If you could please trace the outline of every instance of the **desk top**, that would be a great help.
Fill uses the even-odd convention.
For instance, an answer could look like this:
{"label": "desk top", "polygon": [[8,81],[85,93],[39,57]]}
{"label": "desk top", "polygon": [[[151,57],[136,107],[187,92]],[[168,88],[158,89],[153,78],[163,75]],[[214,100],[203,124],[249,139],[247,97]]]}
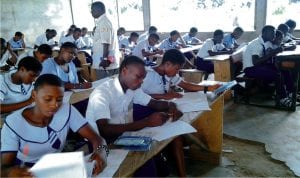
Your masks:
{"label": "desk top", "polygon": [[223,54],[221,55],[210,56],[203,59],[205,60],[220,61],[224,61],[230,59],[230,56],[232,55],[227,54]]}
{"label": "desk top", "polygon": [[195,45],[183,48],[179,49],[182,53],[184,53],[196,50],[200,49],[202,46],[202,44],[198,45]]}
{"label": "desk top", "polygon": [[283,51],[283,52],[277,54],[277,57],[290,56],[300,56],[300,45],[296,45],[296,49],[294,50]]}

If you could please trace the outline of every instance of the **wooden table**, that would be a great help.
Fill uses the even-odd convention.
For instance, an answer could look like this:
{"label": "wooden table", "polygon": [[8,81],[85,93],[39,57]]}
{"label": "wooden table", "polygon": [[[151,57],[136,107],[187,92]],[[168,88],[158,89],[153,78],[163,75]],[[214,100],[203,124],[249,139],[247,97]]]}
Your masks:
{"label": "wooden table", "polygon": [[214,70],[215,80],[218,81],[227,82],[231,80],[230,60],[230,55],[226,54],[222,55],[219,55],[211,56],[204,58],[204,60],[208,60],[213,61],[214,65]]}

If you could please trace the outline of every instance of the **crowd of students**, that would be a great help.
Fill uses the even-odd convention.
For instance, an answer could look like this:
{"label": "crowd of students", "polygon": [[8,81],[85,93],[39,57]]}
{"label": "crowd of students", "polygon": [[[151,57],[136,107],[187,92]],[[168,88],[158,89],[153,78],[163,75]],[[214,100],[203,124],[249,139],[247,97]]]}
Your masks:
{"label": "crowd of students", "polygon": [[[181,37],[180,33],[176,30],[170,31],[170,36],[159,43],[160,37],[157,33],[157,28],[152,26],[143,34],[132,32],[129,37],[125,36],[125,28],[120,28],[115,31],[106,15],[105,5],[100,2],[94,2],[91,7],[91,11],[96,23],[92,36],[87,35],[87,28],[79,28],[73,25],[61,35],[59,42],[52,40],[58,33],[53,29],[47,29],[44,34],[37,37],[34,46],[34,50],[18,55],[14,49],[25,48],[24,35],[20,32],[16,32],[14,37],[7,42],[1,37],[1,70],[10,70],[0,75],[1,88],[0,86],[1,117],[5,119],[1,133],[1,160],[2,176],[32,176],[27,167],[31,166],[44,154],[63,151],[69,129],[79,133],[83,137],[92,145],[93,151],[91,158],[97,162],[94,171],[95,176],[105,168],[108,150],[106,142],[110,143],[123,133],[127,131],[134,131],[147,127],[152,127],[162,125],[172,116],[174,122],[182,116],[182,112],[177,109],[176,104],[168,100],[183,97],[178,93],[174,92],[173,87],[180,87],[187,91],[215,90],[220,85],[214,85],[207,88],[201,85],[185,81],[179,74],[179,70],[187,63],[194,61],[190,66],[209,73],[214,73],[213,62],[204,60],[206,57],[222,54],[232,54],[239,46],[237,41],[245,31],[240,27],[235,28],[232,33],[225,34],[221,29],[215,30],[212,37],[203,42],[197,38],[197,28],[192,27],[189,32]],[[289,95],[293,90],[292,83],[293,77],[288,72],[278,71],[272,59],[275,55],[283,50],[282,43],[290,43],[297,39],[292,34],[296,26],[295,21],[290,20],[285,23],[279,25],[277,29],[269,25],[264,26],[260,36],[248,43],[243,52],[242,60],[233,62],[239,72],[243,66],[243,71],[247,77],[255,78],[264,81],[266,85],[275,81],[278,72],[282,72],[285,80],[281,88],[281,105],[290,106]],[[64,91],[79,88],[85,89],[91,87],[89,80],[79,80],[76,67],[73,62],[78,49],[92,49],[92,80],[96,80],[116,74],[119,76],[109,80],[96,87],[90,95],[85,116],[86,120],[72,105],[63,102]],[[179,176],[186,177],[182,148],[183,142],[180,137],[172,142],[172,151],[175,158]],[[150,160],[137,172],[136,176],[158,176],[155,160]],[[192,45],[203,44],[198,52],[181,53],[179,49]],[[53,57],[52,52],[53,47],[59,45],[58,55]],[[161,64],[156,65],[155,61],[159,54],[162,58]],[[124,51],[125,57],[121,62],[118,51]],[[29,147],[29,153],[23,153]],[[133,117],[129,116],[133,109]]]}

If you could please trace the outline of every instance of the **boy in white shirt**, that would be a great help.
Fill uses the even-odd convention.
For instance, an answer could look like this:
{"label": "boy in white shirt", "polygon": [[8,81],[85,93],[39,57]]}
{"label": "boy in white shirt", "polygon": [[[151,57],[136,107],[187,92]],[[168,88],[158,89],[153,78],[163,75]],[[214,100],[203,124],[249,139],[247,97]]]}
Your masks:
{"label": "boy in white shirt", "polygon": [[195,45],[202,44],[202,41],[196,37],[198,32],[198,29],[196,27],[192,27],[192,29],[191,27],[189,33],[186,33],[186,34],[182,36],[182,38],[184,41],[186,45]]}
{"label": "boy in white shirt", "polygon": [[123,49],[125,53],[125,55],[130,55],[137,44],[137,40],[139,36],[138,33],[134,32],[132,32],[128,38],[123,38],[120,42],[121,49]]}
{"label": "boy in white shirt", "polygon": [[148,30],[148,31],[145,32],[139,36],[137,43],[138,43],[147,39],[148,39],[149,35],[153,33],[157,33],[157,28],[154,26],[150,26]]}
{"label": "boy in white shirt", "polygon": [[79,49],[85,48],[86,46],[86,45],[81,36],[81,29],[79,28],[75,28],[73,34],[66,37],[63,37],[60,42],[61,42],[60,46],[61,45],[64,43],[69,42],[74,43],[77,47]]}
{"label": "boy in white shirt", "polygon": [[93,41],[91,37],[87,34],[88,30],[86,27],[83,27],[81,30],[81,36],[83,40],[86,45],[86,48],[92,48],[93,45]]}
{"label": "boy in white shirt", "polygon": [[34,48],[36,48],[43,44],[47,44],[52,47],[53,47],[57,44],[56,43],[53,39],[57,34],[56,30],[52,29],[47,29],[45,33],[37,37],[36,40],[34,44]]}

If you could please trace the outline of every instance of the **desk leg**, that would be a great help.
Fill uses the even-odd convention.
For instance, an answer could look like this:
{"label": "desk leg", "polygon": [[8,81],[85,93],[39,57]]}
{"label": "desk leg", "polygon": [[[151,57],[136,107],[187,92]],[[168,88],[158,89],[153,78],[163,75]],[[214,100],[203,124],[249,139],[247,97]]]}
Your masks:
{"label": "desk leg", "polygon": [[223,140],[223,119],[224,99],[224,95],[220,95],[214,102],[211,106],[211,111],[208,111],[202,114],[192,123],[192,125],[197,131],[198,132],[193,135],[200,140],[207,146],[209,151],[205,151],[196,146],[191,145],[190,151],[191,157],[192,159],[203,160],[216,165],[219,165],[221,161],[222,148]]}
{"label": "desk leg", "polygon": [[[218,81],[226,82],[231,81],[231,72],[230,59],[222,61],[220,61],[214,60],[214,70],[215,80]],[[224,96],[226,101],[227,101],[231,99],[231,92],[229,92]]]}

